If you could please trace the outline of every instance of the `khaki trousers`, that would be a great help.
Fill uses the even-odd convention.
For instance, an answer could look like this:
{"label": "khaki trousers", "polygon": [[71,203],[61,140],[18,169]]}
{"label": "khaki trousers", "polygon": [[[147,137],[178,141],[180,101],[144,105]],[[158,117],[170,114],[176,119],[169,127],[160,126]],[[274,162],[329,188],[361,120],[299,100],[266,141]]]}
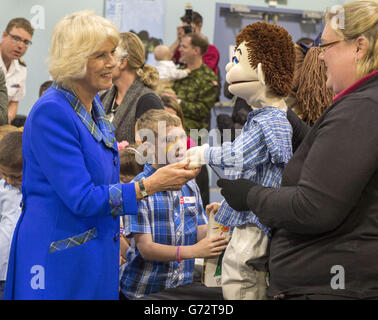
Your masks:
{"label": "khaki trousers", "polygon": [[253,224],[247,224],[239,227],[235,227],[230,241],[224,255],[222,265],[222,287],[223,295],[226,300],[263,300],[267,299],[266,292],[267,287],[266,276],[266,265],[268,258],[268,246],[269,240],[264,231],[260,229]]}

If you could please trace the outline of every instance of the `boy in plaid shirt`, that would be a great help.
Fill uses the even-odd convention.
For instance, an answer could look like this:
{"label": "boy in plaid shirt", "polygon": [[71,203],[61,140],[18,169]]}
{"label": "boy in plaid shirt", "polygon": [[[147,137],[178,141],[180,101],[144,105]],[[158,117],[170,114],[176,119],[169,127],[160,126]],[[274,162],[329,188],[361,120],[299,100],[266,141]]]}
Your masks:
{"label": "boy in plaid shirt", "polygon": [[[194,258],[215,256],[220,255],[225,248],[227,242],[224,237],[207,238],[207,218],[203,208],[198,187],[193,179],[183,186],[182,190],[159,192],[138,202],[139,214],[135,217],[125,217],[125,232],[131,239],[130,247],[127,253],[127,262],[121,278],[121,298],[132,299],[137,299],[149,294],[191,283],[193,279],[194,263]],[[140,117],[136,124],[136,139],[140,141],[141,135],[151,137],[151,132],[155,138],[154,143],[156,150],[153,163],[146,163],[143,172],[132,181],[138,181],[151,175],[159,168],[169,163],[180,161],[184,158],[187,138],[180,119],[164,110],[150,110]],[[148,145],[149,141],[145,141],[143,145]]]}

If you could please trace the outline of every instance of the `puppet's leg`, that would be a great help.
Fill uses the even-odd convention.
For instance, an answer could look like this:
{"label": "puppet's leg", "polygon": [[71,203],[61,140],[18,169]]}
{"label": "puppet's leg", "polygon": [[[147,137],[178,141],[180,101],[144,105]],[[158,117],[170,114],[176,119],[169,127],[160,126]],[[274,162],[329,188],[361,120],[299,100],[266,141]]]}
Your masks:
{"label": "puppet's leg", "polygon": [[265,233],[253,224],[247,224],[234,229],[232,236],[224,255],[222,269],[222,289],[224,298],[228,300],[262,300],[267,299],[266,292],[267,287],[266,280],[266,273],[267,251],[269,241]]}

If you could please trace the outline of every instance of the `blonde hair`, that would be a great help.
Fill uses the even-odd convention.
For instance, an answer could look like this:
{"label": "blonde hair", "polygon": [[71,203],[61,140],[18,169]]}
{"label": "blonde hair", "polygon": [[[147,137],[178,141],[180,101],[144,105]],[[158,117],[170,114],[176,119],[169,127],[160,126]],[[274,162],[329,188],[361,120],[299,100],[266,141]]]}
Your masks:
{"label": "blonde hair", "polygon": [[137,120],[136,125],[137,131],[141,130],[146,129],[150,130],[156,134],[158,134],[158,122],[165,122],[167,127],[171,126],[178,127],[182,127],[181,121],[179,117],[165,110],[159,109],[151,109],[145,113]]}
{"label": "blonde hair", "polygon": [[127,58],[127,68],[130,70],[135,72],[138,79],[148,87],[154,90],[158,84],[159,78],[159,74],[156,68],[149,65],[145,65],[145,49],[143,44],[139,37],[135,34],[131,32],[125,32],[120,34],[120,41],[119,45],[117,49],[117,54],[119,58]]}
{"label": "blonde hair", "polygon": [[11,132],[17,131],[21,131],[22,133],[22,130],[21,130],[15,126],[6,124],[7,125],[4,125],[0,126],[0,140],[6,135]]}
{"label": "blonde hair", "polygon": [[80,11],[66,16],[57,23],[52,34],[48,60],[48,69],[54,81],[66,88],[70,89],[72,86],[72,81],[76,79],[80,79],[85,76],[87,69],[88,57],[100,49],[106,40],[110,38],[116,47],[119,42],[119,30],[106,19],[97,15],[92,11]]}
{"label": "blonde hair", "polygon": [[378,69],[378,3],[375,1],[356,1],[342,5],[342,11],[336,12],[326,12],[326,18],[327,22],[335,18],[340,17],[335,31],[346,40],[352,40],[356,39],[360,36],[364,36],[369,42],[369,46],[366,55],[359,60],[357,64],[357,75],[359,79],[377,69]]}
{"label": "blonde hair", "polygon": [[166,45],[159,45],[155,47],[154,52],[154,56],[156,61],[162,61],[171,60],[172,58],[172,52],[168,46]]}

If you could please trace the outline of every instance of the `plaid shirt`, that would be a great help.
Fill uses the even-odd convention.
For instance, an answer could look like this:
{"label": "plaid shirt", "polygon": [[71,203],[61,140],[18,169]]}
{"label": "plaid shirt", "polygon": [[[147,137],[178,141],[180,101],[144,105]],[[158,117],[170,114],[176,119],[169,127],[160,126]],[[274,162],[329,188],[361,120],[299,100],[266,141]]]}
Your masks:
{"label": "plaid shirt", "polygon": [[[114,150],[118,153],[118,148],[116,143],[116,139],[114,135],[114,128],[107,118],[98,96],[95,97],[92,104],[92,109],[93,119],[91,116],[74,93],[64,88],[60,85],[54,82],[52,86],[66,97],[84,125],[85,125],[93,137],[99,142],[102,140],[107,147]],[[111,215],[116,216],[123,215],[124,210],[123,209],[122,188],[121,184],[109,185],[109,200],[111,208]]]}
{"label": "plaid shirt", "polygon": [[[197,226],[207,224],[207,218],[202,203],[198,187],[192,179],[179,191],[173,191],[159,192],[138,202],[139,214],[136,216],[125,216],[125,234],[129,236],[133,233],[144,233],[151,234],[155,243],[174,246],[183,246],[194,245],[197,241]],[[136,246],[134,238],[131,238],[131,243],[127,253],[127,261],[121,279],[121,290],[127,298],[134,299],[169,288],[180,286],[192,282],[194,267],[194,259],[183,260],[180,264],[175,261],[164,262],[144,260]],[[144,171],[132,181],[137,181],[153,174],[157,170],[147,163],[144,167]]]}
{"label": "plaid shirt", "polygon": [[[264,107],[251,111],[240,135],[232,142],[226,142],[220,147],[211,147],[205,153],[205,161],[210,164],[218,166],[224,169],[224,173],[230,179],[245,178],[265,187],[279,187],[281,183],[282,175],[285,164],[288,162],[292,155],[292,128],[286,117],[286,113],[274,107]],[[262,225],[255,214],[251,211],[243,212],[238,212],[233,209],[223,200],[220,209],[216,215],[215,220],[219,223],[226,226],[239,226],[249,223],[255,224],[270,237],[270,229]]]}

